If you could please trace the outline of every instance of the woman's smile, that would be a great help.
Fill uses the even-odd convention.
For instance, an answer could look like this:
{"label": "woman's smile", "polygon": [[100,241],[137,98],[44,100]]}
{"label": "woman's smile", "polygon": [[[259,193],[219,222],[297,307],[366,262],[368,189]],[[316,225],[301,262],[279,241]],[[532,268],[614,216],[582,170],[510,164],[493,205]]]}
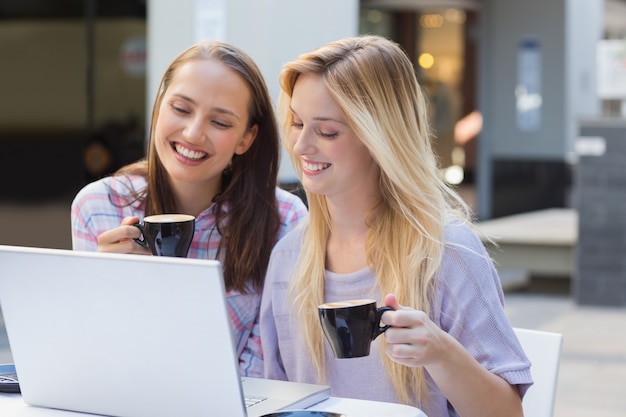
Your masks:
{"label": "woman's smile", "polygon": [[209,158],[209,154],[205,152],[189,148],[179,142],[173,142],[172,147],[177,154],[185,158],[190,160],[197,161],[203,160]]}
{"label": "woman's smile", "polygon": [[308,172],[315,173],[322,171],[330,167],[332,165],[328,163],[326,163],[310,162],[305,160],[302,160],[302,169]]}

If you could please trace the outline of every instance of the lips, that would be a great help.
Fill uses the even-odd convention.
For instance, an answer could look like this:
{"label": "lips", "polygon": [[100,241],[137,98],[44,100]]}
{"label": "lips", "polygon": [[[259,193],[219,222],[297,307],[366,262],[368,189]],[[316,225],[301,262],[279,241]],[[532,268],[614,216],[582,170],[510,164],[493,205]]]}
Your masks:
{"label": "lips", "polygon": [[205,152],[194,150],[188,148],[179,143],[174,143],[172,147],[175,151],[175,152],[184,157],[191,160],[201,160],[207,158],[208,154]]}
{"label": "lips", "polygon": [[315,172],[321,171],[331,166],[331,164],[325,163],[316,163],[303,161],[302,164],[303,168],[308,171]]}

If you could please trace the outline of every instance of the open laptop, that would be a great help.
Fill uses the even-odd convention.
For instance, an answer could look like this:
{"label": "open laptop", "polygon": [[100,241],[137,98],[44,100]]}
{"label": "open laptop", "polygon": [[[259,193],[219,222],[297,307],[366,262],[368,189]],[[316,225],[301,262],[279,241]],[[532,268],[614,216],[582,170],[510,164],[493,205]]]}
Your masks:
{"label": "open laptop", "polygon": [[[326,386],[240,377],[220,264],[216,261],[178,258],[97,253],[0,245],[0,304],[23,398],[30,405],[122,417],[199,416],[255,417],[286,408],[306,408],[329,397],[330,388]],[[246,398],[262,400],[246,408]]]}

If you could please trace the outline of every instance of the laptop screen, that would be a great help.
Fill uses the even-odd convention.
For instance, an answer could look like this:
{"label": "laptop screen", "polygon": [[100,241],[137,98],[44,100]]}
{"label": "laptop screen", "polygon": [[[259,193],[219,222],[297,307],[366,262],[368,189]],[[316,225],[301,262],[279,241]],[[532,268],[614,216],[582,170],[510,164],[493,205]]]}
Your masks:
{"label": "laptop screen", "polygon": [[3,246],[0,250],[0,300],[11,350],[20,382],[23,399],[33,405],[117,416],[227,415],[244,417],[246,414],[220,265],[217,261],[130,255],[123,255]]}

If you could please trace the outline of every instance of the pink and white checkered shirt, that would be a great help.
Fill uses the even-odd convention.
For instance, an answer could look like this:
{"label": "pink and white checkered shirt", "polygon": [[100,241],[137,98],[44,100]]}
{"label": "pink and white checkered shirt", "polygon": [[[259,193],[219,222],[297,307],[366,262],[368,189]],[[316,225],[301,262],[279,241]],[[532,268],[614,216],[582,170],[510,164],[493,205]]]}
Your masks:
{"label": "pink and white checkered shirt", "polygon": [[[75,196],[71,208],[72,245],[74,250],[97,251],[97,238],[101,233],[119,226],[126,216],[144,217],[144,205],[140,201],[127,206],[124,196],[128,194],[129,187],[135,190],[142,190],[146,183],[142,176],[128,176],[126,177],[108,177],[88,184]],[[236,347],[239,357],[241,375],[263,377],[263,360],[258,319],[261,299],[261,291],[255,291],[245,294],[229,290],[227,297],[234,333]],[[221,236],[214,229],[216,220],[209,207],[196,218],[195,232],[188,255],[189,258],[216,259],[216,253]],[[277,188],[276,193],[281,222],[279,239],[296,226],[307,214],[306,206],[298,197],[284,190]]]}

